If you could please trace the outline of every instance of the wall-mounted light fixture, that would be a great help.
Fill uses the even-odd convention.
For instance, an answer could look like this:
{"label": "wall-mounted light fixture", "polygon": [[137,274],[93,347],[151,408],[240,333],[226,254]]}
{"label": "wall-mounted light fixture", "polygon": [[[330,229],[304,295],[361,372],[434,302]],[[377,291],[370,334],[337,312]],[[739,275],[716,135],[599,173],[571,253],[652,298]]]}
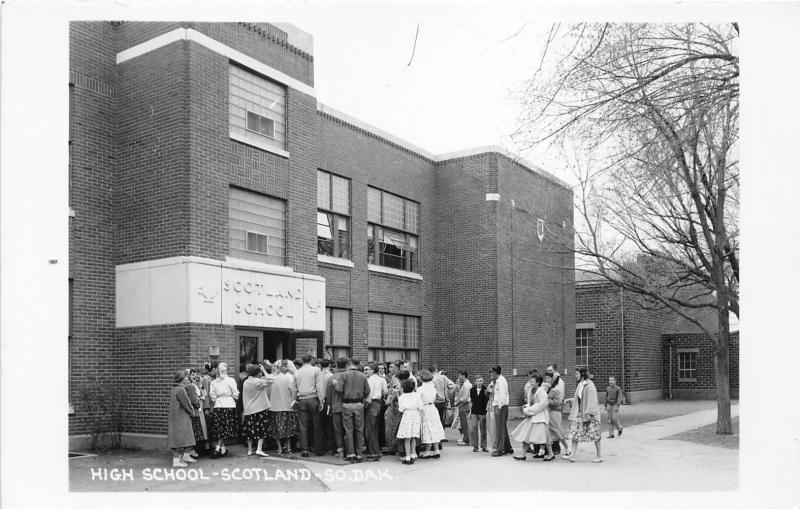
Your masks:
{"label": "wall-mounted light fixture", "polygon": [[220,353],[219,345],[210,345],[209,348],[209,356],[212,357],[217,357],[221,354]]}

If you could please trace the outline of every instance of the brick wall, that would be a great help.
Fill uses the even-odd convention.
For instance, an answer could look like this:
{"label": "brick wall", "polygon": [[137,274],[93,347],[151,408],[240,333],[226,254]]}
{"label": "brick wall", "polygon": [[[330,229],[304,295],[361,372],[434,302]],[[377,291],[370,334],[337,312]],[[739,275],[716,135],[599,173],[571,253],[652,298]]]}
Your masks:
{"label": "brick wall", "polygon": [[109,380],[115,371],[112,359],[114,342],[114,244],[107,239],[113,239],[115,231],[113,188],[115,162],[118,155],[116,140],[116,94],[114,65],[115,57],[112,28],[109,23],[71,22],[70,27],[70,80],[71,84],[69,169],[70,175],[69,205],[76,212],[69,224],[69,277],[73,279],[73,296],[72,330],[69,346],[69,399],[77,412],[69,417],[69,434],[87,433],[88,423],[77,398],[78,386],[91,379]]}
{"label": "brick wall", "polygon": [[[594,323],[591,370],[599,391],[604,391],[609,376],[615,376],[619,385],[623,385],[627,394],[649,392],[650,396],[661,389],[661,367],[663,361],[660,336],[663,330],[663,319],[661,314],[642,309],[636,302],[635,297],[606,282],[579,283],[576,287],[576,314],[575,323]],[[622,362],[622,337],[624,337],[625,363]]]}
{"label": "brick wall", "polygon": [[[421,317],[420,344],[420,361],[426,364],[437,356],[432,347],[436,339],[434,335],[434,307],[432,303],[435,256],[438,237],[434,232],[435,206],[435,186],[432,162],[388,141],[326,114],[318,113],[319,159],[317,163],[320,169],[351,180],[351,257],[354,267],[334,269],[323,263],[318,263],[326,278],[326,297],[329,306],[340,305],[352,309],[352,354],[362,359],[367,359],[368,311],[389,312]],[[421,281],[371,272],[367,268],[367,189],[369,185],[417,202],[420,206],[419,260]],[[313,195],[308,202],[316,213],[316,180],[311,187]],[[346,298],[341,295],[344,288],[349,288],[350,295]],[[316,246],[311,251],[316,257]]]}
{"label": "brick wall", "polygon": [[[672,383],[673,396],[677,398],[715,398],[716,391],[714,346],[711,341],[704,333],[684,333],[682,334],[664,334],[662,346],[664,359],[662,371],[662,380],[663,386],[667,391],[671,371]],[[697,378],[694,382],[678,380],[678,357],[677,350],[682,348],[699,349],[697,360]],[[729,345],[729,375],[731,398],[737,398],[739,386],[739,332],[735,331],[731,333]],[[669,348],[671,342],[673,351],[670,372]]]}

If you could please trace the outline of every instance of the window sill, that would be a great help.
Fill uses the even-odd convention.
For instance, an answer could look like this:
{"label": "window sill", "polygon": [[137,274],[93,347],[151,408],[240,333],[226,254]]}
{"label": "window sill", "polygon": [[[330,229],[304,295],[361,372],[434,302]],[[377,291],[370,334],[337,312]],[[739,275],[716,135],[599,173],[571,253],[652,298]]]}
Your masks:
{"label": "window sill", "polygon": [[685,382],[696,383],[698,379],[694,378],[680,378],[679,377],[678,382]]}
{"label": "window sill", "polygon": [[377,272],[401,277],[411,279],[422,281],[423,279],[422,275],[415,273],[397,269],[372,264],[368,264],[368,270],[372,272]]}
{"label": "window sill", "polygon": [[317,256],[318,262],[350,268],[354,268],[354,264],[351,260],[343,258],[334,257],[326,255],[318,254]]}
{"label": "window sill", "polygon": [[284,158],[289,159],[289,152],[273,146],[266,142],[261,142],[233,132],[229,132],[230,139],[267,151]]}

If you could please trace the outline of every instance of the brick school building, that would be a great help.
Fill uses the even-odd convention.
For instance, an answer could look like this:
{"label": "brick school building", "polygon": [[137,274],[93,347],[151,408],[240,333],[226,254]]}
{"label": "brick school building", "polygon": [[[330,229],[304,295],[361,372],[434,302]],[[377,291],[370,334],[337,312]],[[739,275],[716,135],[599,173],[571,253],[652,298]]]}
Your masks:
{"label": "brick school building", "polygon": [[240,364],[263,359],[294,358],[309,352],[320,357],[356,356],[364,360],[389,361],[401,358],[438,365],[454,378],[460,368],[487,376],[491,365],[500,364],[511,385],[512,405],[519,405],[527,368],[554,362],[574,366],[575,292],[572,255],[562,244],[573,223],[572,190],[558,179],[500,149],[489,147],[435,155],[316,101],[312,36],[290,25],[250,23],[73,22],[70,27],[70,239],[69,434],[74,447],[92,433],[93,412],[84,396],[91,385],[110,390],[125,403],[113,412],[124,445],[162,447],[166,442],[168,389],[175,369],[200,366],[210,358],[228,363],[234,373]]}

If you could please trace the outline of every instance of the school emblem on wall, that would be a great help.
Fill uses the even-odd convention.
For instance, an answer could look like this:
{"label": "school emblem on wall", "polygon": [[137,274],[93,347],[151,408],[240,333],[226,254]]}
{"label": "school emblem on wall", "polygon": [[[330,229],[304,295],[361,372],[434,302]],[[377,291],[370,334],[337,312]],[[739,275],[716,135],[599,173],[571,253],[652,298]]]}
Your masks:
{"label": "school emblem on wall", "polygon": [[543,219],[537,218],[537,224],[536,228],[538,239],[539,237],[540,243],[543,239],[544,235],[544,227],[545,223]]}

